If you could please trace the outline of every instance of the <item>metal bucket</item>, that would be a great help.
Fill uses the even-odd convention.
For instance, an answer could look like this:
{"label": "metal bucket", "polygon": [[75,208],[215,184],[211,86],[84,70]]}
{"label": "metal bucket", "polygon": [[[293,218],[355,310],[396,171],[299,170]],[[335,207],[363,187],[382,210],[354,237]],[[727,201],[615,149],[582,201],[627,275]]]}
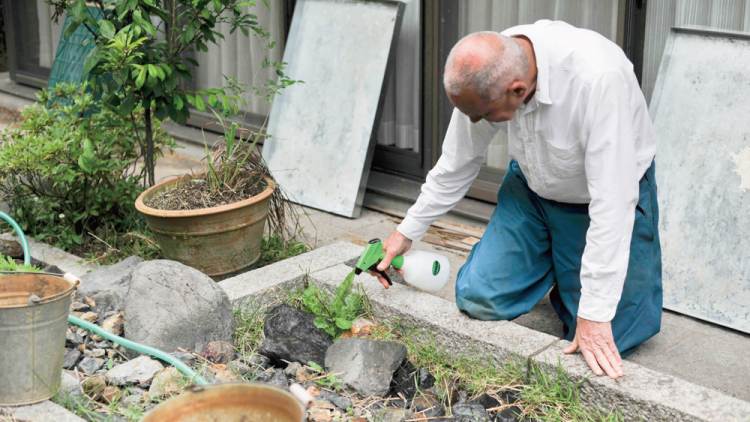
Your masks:
{"label": "metal bucket", "polygon": [[141,422],[301,422],[305,419],[305,410],[302,404],[291,394],[279,388],[259,383],[227,383],[210,386],[194,386],[186,392],[167,401],[155,407]]}
{"label": "metal bucket", "polygon": [[36,273],[1,273],[0,278],[0,406],[15,406],[36,403],[50,398],[60,389],[62,364],[67,327],[67,317],[75,284],[55,275]]}

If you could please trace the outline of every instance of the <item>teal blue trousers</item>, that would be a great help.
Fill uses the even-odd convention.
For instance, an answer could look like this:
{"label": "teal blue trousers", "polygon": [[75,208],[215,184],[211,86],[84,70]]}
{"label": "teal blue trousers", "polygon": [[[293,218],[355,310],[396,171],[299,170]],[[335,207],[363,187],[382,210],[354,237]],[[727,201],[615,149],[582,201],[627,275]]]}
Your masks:
{"label": "teal blue trousers", "polygon": [[[557,203],[540,197],[530,189],[517,163],[514,159],[510,164],[498,194],[498,203],[482,239],[473,248],[465,264],[459,271],[456,286],[456,300],[458,308],[473,317],[484,320],[510,320],[527,313],[549,292],[552,304],[563,323],[563,337],[570,341],[574,340],[581,287],[580,278],[581,260],[586,242],[586,235],[590,222],[587,205]],[[639,345],[659,332],[662,312],[662,269],[658,227],[657,191],[653,163],[639,184],[640,193],[631,242],[629,264],[622,294],[612,325],[615,342],[622,356],[628,356]]]}

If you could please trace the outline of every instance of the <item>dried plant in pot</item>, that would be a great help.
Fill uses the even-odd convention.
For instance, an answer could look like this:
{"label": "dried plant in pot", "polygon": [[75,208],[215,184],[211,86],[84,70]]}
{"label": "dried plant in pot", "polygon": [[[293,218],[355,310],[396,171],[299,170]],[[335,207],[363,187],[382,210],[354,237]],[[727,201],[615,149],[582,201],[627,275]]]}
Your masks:
{"label": "dried plant in pot", "polygon": [[236,123],[227,123],[219,114],[215,114],[225,133],[211,152],[207,146],[203,172],[171,179],[156,185],[143,192],[136,201],[136,209],[143,214],[165,257],[195,268],[217,281],[233,276],[253,268],[259,258],[264,234],[275,235],[284,241],[293,238],[299,231],[298,219],[282,190],[276,183],[256,147],[261,135],[239,127]]}

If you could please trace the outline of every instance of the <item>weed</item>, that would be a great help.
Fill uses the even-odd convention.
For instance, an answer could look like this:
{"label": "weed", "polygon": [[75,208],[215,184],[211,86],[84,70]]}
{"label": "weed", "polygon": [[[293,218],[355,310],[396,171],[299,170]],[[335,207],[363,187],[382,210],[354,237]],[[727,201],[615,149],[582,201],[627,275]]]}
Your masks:
{"label": "weed", "polygon": [[41,270],[31,265],[22,264],[18,264],[10,257],[4,257],[0,256],[0,271],[11,271],[34,272],[41,272]]}
{"label": "weed", "polygon": [[353,321],[365,313],[366,295],[359,284],[352,290],[355,273],[352,271],[336,290],[335,295],[325,294],[316,287],[311,285],[301,292],[302,310],[318,316],[314,321],[315,326],[324,330],[335,339],[338,339],[343,332],[351,328]]}
{"label": "weed", "polygon": [[291,240],[287,240],[285,246],[281,238],[275,234],[273,234],[269,237],[263,238],[261,245],[261,254],[256,268],[258,268],[299,255],[308,251],[307,246],[301,242],[297,242],[293,239]]}

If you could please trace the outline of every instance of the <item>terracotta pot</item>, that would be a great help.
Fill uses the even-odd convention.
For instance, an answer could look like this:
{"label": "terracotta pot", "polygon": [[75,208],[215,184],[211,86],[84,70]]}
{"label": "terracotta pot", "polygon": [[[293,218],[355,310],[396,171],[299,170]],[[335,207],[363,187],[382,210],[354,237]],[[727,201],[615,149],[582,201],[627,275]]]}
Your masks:
{"label": "terracotta pot", "polygon": [[161,249],[165,258],[183,263],[200,271],[218,281],[246,271],[252,268],[260,256],[260,248],[271,197],[276,185],[270,178],[265,178],[268,186],[262,193],[251,198],[231,204],[203,209],[173,211],[156,209],[146,206],[144,202],[165,191],[183,185],[196,178],[201,178],[201,173],[168,180],[146,190],[136,200],[136,209],[143,214]]}

